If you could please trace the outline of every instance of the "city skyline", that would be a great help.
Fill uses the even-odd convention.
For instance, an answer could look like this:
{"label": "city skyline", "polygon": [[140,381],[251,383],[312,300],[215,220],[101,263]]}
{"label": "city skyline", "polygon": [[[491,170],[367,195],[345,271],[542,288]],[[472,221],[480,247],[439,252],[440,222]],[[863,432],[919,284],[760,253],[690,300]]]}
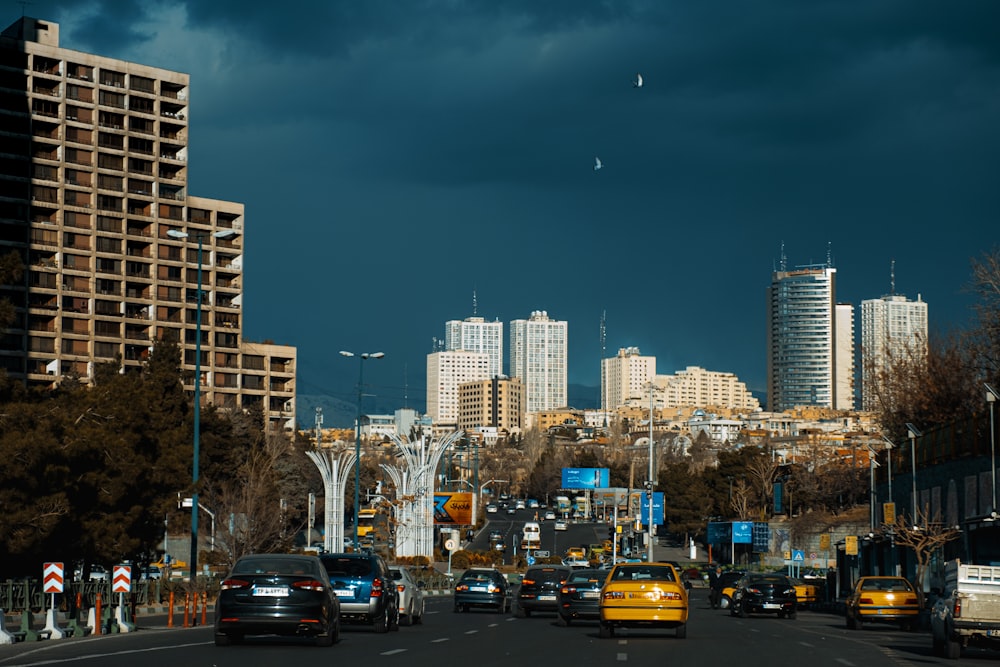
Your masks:
{"label": "city skyline", "polygon": [[997,211],[995,187],[1000,136],[994,122],[999,49],[988,28],[1000,19],[997,3],[848,2],[829,7],[774,1],[753,7],[753,18],[707,4],[578,2],[571,5],[434,3],[417,6],[331,2],[299,5],[299,18],[282,7],[260,3],[96,2],[41,1],[27,8],[34,17],[60,22],[62,46],[189,73],[192,101],[191,193],[246,204],[245,336],[298,348],[298,394],[356,399],[357,368],[335,351],[385,352],[384,360],[365,369],[366,390],[390,405],[417,407],[424,393],[426,358],[446,322],[476,315],[507,324],[540,309],[569,324],[568,384],[599,387],[601,359],[624,347],[638,347],[666,373],[692,366],[733,373],[758,393],[766,386],[766,289],[784,246],[790,268],[834,259],[838,299],[855,305],[890,293],[890,265],[895,260],[895,292],[929,303],[931,336],[971,322],[970,259],[980,256]]}

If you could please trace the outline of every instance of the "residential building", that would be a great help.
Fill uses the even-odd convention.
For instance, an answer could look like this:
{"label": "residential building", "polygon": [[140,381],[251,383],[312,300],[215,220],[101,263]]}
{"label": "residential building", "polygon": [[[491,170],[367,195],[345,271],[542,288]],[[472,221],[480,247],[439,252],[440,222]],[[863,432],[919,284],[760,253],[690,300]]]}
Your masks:
{"label": "residential building", "polygon": [[656,374],[656,357],[642,356],[638,347],[619,348],[617,356],[602,359],[601,370],[601,409],[607,411],[612,411],[625,404],[628,399],[648,393],[650,385]]}
{"label": "residential building", "polygon": [[663,395],[663,407],[668,408],[690,407],[713,408],[726,408],[739,411],[751,412],[760,408],[759,402],[735,374],[728,372],[711,371],[695,366],[690,366],[671,375],[657,375],[654,383],[661,388]]}
{"label": "residential building", "polygon": [[427,412],[439,433],[441,428],[456,428],[459,414],[459,386],[464,383],[484,380],[489,377],[489,354],[459,350],[448,351],[431,352],[427,358],[427,381],[426,398]]}
{"label": "residential building", "polygon": [[201,401],[232,409],[261,405],[272,423],[285,423],[294,409],[294,347],[263,352],[245,349],[242,334],[244,204],[191,196],[188,182],[189,78],[186,74],[61,48],[58,24],[23,16],[0,35],[0,252],[17,251],[26,266],[24,283],[3,288],[1,294],[15,306],[15,320],[0,343],[0,367],[29,386],[50,387],[69,374],[91,382],[95,365],[120,359],[123,373],[139,370],[155,341],[172,340],[181,345],[183,366],[193,380],[198,366]]}
{"label": "residential building", "polygon": [[767,346],[768,410],[780,411],[797,406],[810,405],[848,410],[853,408],[853,384],[846,379],[853,374],[853,339],[846,331],[853,330],[853,324],[844,321],[854,315],[850,307],[836,302],[836,269],[829,264],[798,267],[792,270],[785,270],[782,262],[782,269],[774,272],[768,289]]}
{"label": "residential building", "polygon": [[908,300],[904,295],[890,294],[877,299],[863,300],[861,304],[861,357],[862,409],[869,411],[878,409],[877,379],[882,372],[887,370],[891,362],[923,357],[927,354],[928,334],[928,304],[922,301],[919,293],[915,301]]}
{"label": "residential building", "polygon": [[518,378],[494,377],[487,379],[459,384],[458,429],[470,432],[479,429],[491,429],[500,434],[511,434],[521,432],[524,418],[523,397],[523,386]]}
{"label": "residential building", "polygon": [[504,350],[503,323],[499,321],[486,322],[484,318],[478,317],[470,317],[463,320],[453,320],[446,322],[445,341],[445,350],[461,350],[484,353],[489,356],[489,377],[499,377],[504,375]]}
{"label": "residential building", "polygon": [[510,323],[510,376],[519,378],[524,386],[526,411],[530,413],[566,407],[567,399],[568,322],[551,319],[546,311],[534,311],[527,320],[515,320]]}

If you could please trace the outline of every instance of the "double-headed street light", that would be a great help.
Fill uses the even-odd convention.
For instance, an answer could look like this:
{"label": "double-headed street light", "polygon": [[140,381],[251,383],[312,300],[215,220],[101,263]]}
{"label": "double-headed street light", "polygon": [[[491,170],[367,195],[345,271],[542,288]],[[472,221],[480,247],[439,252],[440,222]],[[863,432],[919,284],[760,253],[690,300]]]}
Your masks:
{"label": "double-headed street light", "polygon": [[360,548],[358,518],[360,510],[360,456],[362,404],[363,392],[363,375],[364,361],[369,358],[378,359],[385,356],[382,352],[356,354],[352,352],[341,350],[339,354],[346,357],[359,357],[359,372],[355,452],[355,482],[354,505],[354,551],[358,552]]}
{"label": "double-headed street light", "polygon": [[914,525],[916,525],[917,513],[917,496],[916,473],[915,439],[922,436],[922,432],[915,426],[911,423],[905,423],[907,429],[911,447],[911,463],[912,485],[912,508]]}
{"label": "double-headed street light", "polygon": [[172,229],[167,231],[169,238],[184,239],[192,237],[197,241],[197,269],[196,324],[193,424],[193,445],[191,538],[190,559],[189,563],[191,583],[195,583],[198,561],[198,493],[200,446],[200,394],[201,374],[200,365],[201,361],[202,297],[202,271],[203,241],[210,236],[219,239],[228,239],[238,234],[237,230],[225,229],[213,233],[203,232],[184,232]]}

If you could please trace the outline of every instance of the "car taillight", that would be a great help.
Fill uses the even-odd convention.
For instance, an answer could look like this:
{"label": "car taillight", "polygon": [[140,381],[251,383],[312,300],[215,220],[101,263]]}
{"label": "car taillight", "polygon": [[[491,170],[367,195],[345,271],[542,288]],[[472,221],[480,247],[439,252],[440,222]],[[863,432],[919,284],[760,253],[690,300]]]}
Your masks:
{"label": "car taillight", "polygon": [[561,589],[561,593],[564,594],[568,594],[575,593],[577,589],[575,588],[577,587],[569,586],[563,586]]}
{"label": "car taillight", "polygon": [[680,593],[671,591],[661,591],[660,595],[661,599],[670,600],[682,600]]}
{"label": "car taillight", "polygon": [[292,583],[293,588],[310,591],[324,591],[324,586],[322,582],[318,580],[304,580],[302,581],[297,581]]}
{"label": "car taillight", "polygon": [[398,584],[397,587],[398,592],[403,593],[405,590],[406,586],[402,584]]}
{"label": "car taillight", "polygon": [[247,588],[251,585],[248,581],[231,578],[223,581],[220,585],[220,590],[230,590]]}
{"label": "car taillight", "polygon": [[460,584],[458,585],[457,585],[455,590],[458,592],[462,592],[467,591],[469,590],[469,586],[466,584]]}
{"label": "car taillight", "polygon": [[534,580],[528,579],[523,579],[522,581],[522,585],[532,585],[536,583]]}
{"label": "car taillight", "polygon": [[624,593],[620,591],[608,591],[603,593],[603,599],[609,600],[624,599]]}
{"label": "car taillight", "polygon": [[370,597],[381,597],[383,592],[383,581],[379,578],[374,578],[372,582]]}
{"label": "car taillight", "polygon": [[859,601],[860,604],[874,604],[874,602],[872,598],[861,597]]}
{"label": "car taillight", "polygon": [[911,605],[916,605],[917,603],[917,599],[914,595],[913,597],[907,597],[905,600],[904,604]]}
{"label": "car taillight", "polygon": [[957,599],[954,604],[953,609],[953,618],[961,618],[961,600]]}

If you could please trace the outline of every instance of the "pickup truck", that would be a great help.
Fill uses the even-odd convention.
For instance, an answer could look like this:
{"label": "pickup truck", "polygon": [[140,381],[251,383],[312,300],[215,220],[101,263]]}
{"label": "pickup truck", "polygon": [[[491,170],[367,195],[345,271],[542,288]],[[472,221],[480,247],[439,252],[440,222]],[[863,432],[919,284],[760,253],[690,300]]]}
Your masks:
{"label": "pickup truck", "polygon": [[935,603],[931,613],[933,652],[951,659],[960,658],[963,647],[974,645],[990,648],[1000,648],[1000,567],[983,565],[965,564],[956,559],[945,563],[945,580],[942,595]]}

